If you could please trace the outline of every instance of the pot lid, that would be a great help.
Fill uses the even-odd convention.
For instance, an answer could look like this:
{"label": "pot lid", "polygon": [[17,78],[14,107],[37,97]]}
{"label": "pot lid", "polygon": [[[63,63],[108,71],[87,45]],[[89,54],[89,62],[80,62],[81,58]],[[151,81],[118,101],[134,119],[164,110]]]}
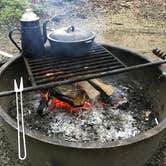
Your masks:
{"label": "pot lid", "polygon": [[33,11],[32,9],[26,9],[24,14],[22,16],[20,20],[20,21],[27,22],[36,21],[40,19]]}
{"label": "pot lid", "polygon": [[62,42],[77,42],[81,41],[79,42],[84,41],[90,39],[94,37],[93,33],[89,32],[86,31],[78,28],[73,27],[75,26],[69,26],[71,27],[66,27],[55,30],[48,35],[48,38],[51,40]]}

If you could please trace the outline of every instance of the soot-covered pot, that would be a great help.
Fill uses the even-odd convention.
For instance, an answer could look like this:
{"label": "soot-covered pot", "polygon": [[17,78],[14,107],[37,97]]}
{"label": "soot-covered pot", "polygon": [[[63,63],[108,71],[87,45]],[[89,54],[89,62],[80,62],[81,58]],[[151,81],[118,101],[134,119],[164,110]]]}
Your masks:
{"label": "soot-covered pot", "polygon": [[54,30],[49,33],[48,33],[47,37],[49,41],[51,46],[57,54],[61,55],[74,56],[78,56],[87,54],[87,53],[91,47],[95,37],[93,34],[93,33],[77,28],[73,26],[69,26],[71,27],[66,27]]}

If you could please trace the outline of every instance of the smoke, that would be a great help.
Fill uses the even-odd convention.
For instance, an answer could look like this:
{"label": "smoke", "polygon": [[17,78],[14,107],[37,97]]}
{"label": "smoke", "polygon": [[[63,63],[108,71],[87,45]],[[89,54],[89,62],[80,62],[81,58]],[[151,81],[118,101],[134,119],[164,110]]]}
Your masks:
{"label": "smoke", "polygon": [[102,26],[102,30],[104,30],[104,25],[103,20],[99,11],[94,5],[94,4],[90,2],[87,0],[49,0],[45,3],[47,3],[47,13],[44,18],[45,20],[48,19],[52,19],[54,22],[48,25],[49,28],[53,28],[55,29],[57,28],[71,26],[71,25],[94,32],[95,34],[101,32],[101,24]]}

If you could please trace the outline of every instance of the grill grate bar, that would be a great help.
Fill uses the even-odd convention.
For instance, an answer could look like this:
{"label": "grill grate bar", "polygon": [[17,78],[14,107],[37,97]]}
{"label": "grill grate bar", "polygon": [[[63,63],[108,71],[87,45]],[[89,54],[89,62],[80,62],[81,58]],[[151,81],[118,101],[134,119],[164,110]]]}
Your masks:
{"label": "grill grate bar", "polygon": [[60,61],[66,63],[64,62],[69,62],[73,60],[79,60],[77,61],[82,60],[88,59],[86,60],[96,57],[109,56],[111,55],[107,52],[103,51],[97,52],[95,51],[91,53],[90,52],[88,56],[80,56],[76,58],[72,58],[71,60],[71,57],[61,57],[53,56],[49,56],[49,58],[44,58],[44,56],[42,60],[40,60],[34,59],[34,61],[30,61],[28,58],[29,64],[34,65],[43,64],[44,62],[57,61],[57,62]]}
{"label": "grill grate bar", "polygon": [[[79,65],[83,66],[87,66],[95,63],[93,62],[96,62],[96,59],[94,58],[95,59],[88,60],[84,60],[82,64],[82,61],[76,61],[72,60],[74,61],[70,63],[52,63],[52,62],[45,64],[47,65],[42,64],[44,65],[35,66],[37,67],[32,66],[34,67],[31,66],[31,68],[33,71],[34,72],[38,72],[42,70],[43,72],[43,70],[47,70],[56,66],[56,68],[62,68],[72,66],[81,66]],[[113,62],[117,60],[112,57],[110,58],[111,57],[102,58],[104,57],[97,59],[97,62],[99,61],[100,62],[105,62],[109,61],[107,62]]]}
{"label": "grill grate bar", "polygon": [[[64,57],[50,56],[42,56],[44,57],[36,58],[37,59],[28,58],[29,63],[33,64],[37,64],[44,61],[56,59],[57,61],[61,60],[65,60],[66,61],[71,60],[71,57],[66,57],[68,56]],[[99,47],[101,48],[95,49],[91,49],[91,51],[89,51],[89,57],[94,56],[101,56],[101,54],[107,54],[105,53],[111,54],[106,51],[102,49],[104,48]],[[80,56],[78,57],[77,58],[83,59],[88,57],[82,56]]]}
{"label": "grill grate bar", "polygon": [[94,43],[91,49],[87,55],[79,57],[72,57],[74,58],[68,57],[45,56],[38,58],[35,59],[31,58],[23,58],[25,59],[25,63],[27,67],[29,75],[31,79],[32,83],[33,86],[40,85],[52,82],[57,82],[67,80],[65,81],[78,80],[76,79],[81,77],[80,76],[84,77],[88,75],[89,77],[96,74],[96,76],[104,72],[109,72],[126,67],[119,59],[101,45],[95,44]]}
{"label": "grill grate bar", "polygon": [[109,67],[107,67],[100,69],[94,69],[93,71],[93,69],[90,71],[84,72],[86,71],[80,72],[81,71],[74,73],[70,73],[66,74],[64,73],[63,75],[59,76],[53,76],[51,77],[38,80],[36,80],[37,85],[38,84],[41,84],[51,82],[60,81],[67,80],[75,78],[79,76],[83,76],[97,73],[99,74],[100,72],[111,71],[117,69],[123,68],[123,66],[117,65],[115,66],[107,68]]}
{"label": "grill grate bar", "polygon": [[62,66],[58,68],[59,67],[53,68],[51,67],[45,70],[41,71],[37,71],[37,72],[32,69],[33,72],[35,77],[45,74],[50,73],[48,72],[66,71],[72,70],[74,71],[78,70],[80,68],[83,70],[88,70],[86,69],[90,70],[93,66],[96,66],[97,63],[99,66],[97,67],[102,67],[103,65],[105,66],[116,65],[114,64],[118,65],[119,63],[115,61],[117,60],[104,60],[106,61],[102,61],[96,62],[96,64],[93,63],[83,64],[85,65],[80,64],[76,65]]}
{"label": "grill grate bar", "polygon": [[[49,72],[45,72],[43,75],[43,71],[40,75],[36,76],[35,75],[35,79],[39,79],[44,77],[48,77],[47,76],[55,74],[56,76],[62,74],[60,75],[65,75],[71,73],[80,72],[85,71],[86,73],[89,69],[90,72],[92,69],[98,69],[106,67],[110,68],[108,67],[110,67],[110,63],[106,63],[100,62],[102,63],[98,63],[97,66],[93,64],[94,65],[88,66],[81,66],[81,68],[75,68],[75,66],[71,66],[67,68],[61,68],[60,70],[54,69]],[[121,64],[116,62],[112,62],[111,65],[111,67],[119,65],[121,65]]]}

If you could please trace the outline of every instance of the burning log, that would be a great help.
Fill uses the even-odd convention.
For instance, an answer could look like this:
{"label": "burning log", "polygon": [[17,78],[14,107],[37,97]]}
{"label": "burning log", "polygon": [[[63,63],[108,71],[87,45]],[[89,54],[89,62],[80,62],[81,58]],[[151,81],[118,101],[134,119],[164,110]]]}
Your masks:
{"label": "burning log", "polygon": [[81,107],[74,107],[67,103],[60,100],[56,98],[52,98],[52,102],[51,103],[48,107],[48,110],[46,111],[50,112],[56,108],[59,109],[65,109],[66,111],[73,112],[78,112],[84,110],[91,110],[92,108],[92,106],[89,102],[85,101],[84,105]]}
{"label": "burning log", "polygon": [[88,81],[95,87],[95,88],[108,97],[110,97],[113,93],[113,89],[109,86],[102,82],[101,80],[97,79],[92,79]]}
{"label": "burning log", "polygon": [[[88,98],[92,100],[98,99],[96,98],[99,97],[100,93],[88,82],[87,81],[83,81],[83,82],[78,83],[78,85],[65,85],[59,86],[52,88],[47,91],[42,93],[41,96],[40,104],[39,104],[37,112],[39,115],[43,115],[43,113],[44,109],[48,109],[47,111],[49,112],[55,108],[62,108],[68,110],[69,110],[72,112],[82,110],[79,108],[87,109],[91,109],[91,105],[90,103],[86,101],[86,96],[90,97]],[[50,99],[51,100],[52,100],[51,104],[48,104]]]}
{"label": "burning log", "polygon": [[[113,91],[108,85],[104,84],[101,80],[97,79],[92,79],[94,80],[84,81],[80,82],[72,85],[72,84],[63,85],[52,88],[47,90],[46,92],[42,93],[42,97],[37,111],[39,115],[42,115],[44,110],[44,109],[48,109],[49,112],[55,108],[62,108],[68,110],[72,111],[70,112],[81,110],[81,108],[86,109],[91,109],[91,103],[90,104],[87,100],[86,102],[87,96],[91,102],[97,101],[100,101],[99,98],[101,99],[102,96],[100,95],[104,94],[106,97],[110,97],[112,95]],[[52,103],[49,105],[48,106],[49,100],[52,100]]]}
{"label": "burning log", "polygon": [[100,92],[96,89],[87,81],[83,81],[76,84],[79,86],[67,85],[59,86],[54,88],[54,92],[55,90],[56,94],[54,94],[57,98],[70,104],[75,107],[78,107],[83,106],[83,105],[85,101],[86,96],[91,100],[89,101],[94,101],[98,99],[100,96]]}
{"label": "burning log", "polygon": [[53,87],[50,91],[50,95],[55,97],[58,98],[58,99],[68,103],[74,107],[79,107],[83,106],[86,98],[86,94],[85,91],[78,87],[76,87],[72,85],[61,85],[63,86],[58,86],[54,88]]}
{"label": "burning log", "polygon": [[100,94],[100,92],[93,87],[88,81],[81,81],[83,82],[79,82],[79,83],[82,88],[86,93],[86,94],[91,101],[94,101],[99,98]]}
{"label": "burning log", "polygon": [[[73,111],[77,110],[77,106],[78,107],[87,107],[87,105],[85,105],[86,93],[81,89],[72,85],[61,85],[63,86],[58,86],[54,88],[50,89],[45,92],[41,93],[41,99],[38,107],[37,112],[41,117],[43,114],[44,109],[48,109],[48,111],[51,111],[55,107],[60,108],[64,108],[71,109],[71,111]],[[50,105],[48,105],[48,104],[51,99],[52,101]],[[76,108],[74,108],[75,106]]]}

